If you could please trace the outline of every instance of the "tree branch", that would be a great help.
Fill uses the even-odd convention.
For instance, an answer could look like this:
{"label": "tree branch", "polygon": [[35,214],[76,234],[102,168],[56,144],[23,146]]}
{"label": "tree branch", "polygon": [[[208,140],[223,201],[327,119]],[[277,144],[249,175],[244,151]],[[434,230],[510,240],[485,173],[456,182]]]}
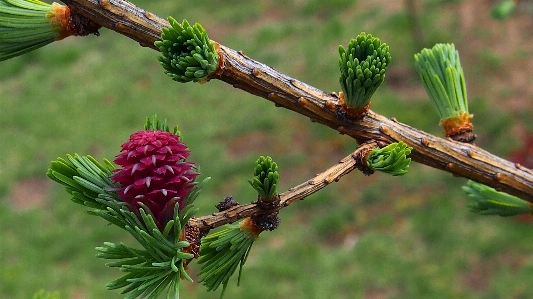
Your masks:
{"label": "tree branch", "polygon": [[278,211],[314,193],[330,184],[339,180],[343,176],[349,173],[360,165],[362,160],[361,156],[370,151],[377,146],[378,142],[368,142],[360,146],[351,154],[344,158],[335,165],[329,168],[325,171],[316,175],[315,177],[280,194],[280,203],[277,209],[266,211],[262,210],[259,205],[255,203],[244,205],[239,205],[224,211],[207,216],[191,219],[188,224],[191,226],[200,228],[200,230],[212,229],[225,224],[232,223],[240,219],[248,217],[258,213],[270,213]]}
{"label": "tree branch", "polygon": [[[509,162],[472,145],[439,138],[370,111],[363,119],[351,120],[346,117],[340,106],[336,95],[326,93],[309,85],[280,73],[268,66],[247,57],[242,53],[220,45],[220,53],[226,61],[222,70],[215,78],[223,81],[235,87],[273,102],[278,106],[284,107],[306,116],[312,120],[328,126],[361,142],[372,139],[388,143],[402,141],[413,148],[411,155],[414,161],[479,182],[524,199],[533,202],[533,172],[523,166]],[[65,0],[64,2],[73,10],[85,16],[100,25],[127,36],[137,41],[142,45],[155,49],[153,43],[160,39],[161,27],[169,26],[168,22],[126,1],[120,0]],[[231,209],[232,213],[249,213],[251,205]]]}

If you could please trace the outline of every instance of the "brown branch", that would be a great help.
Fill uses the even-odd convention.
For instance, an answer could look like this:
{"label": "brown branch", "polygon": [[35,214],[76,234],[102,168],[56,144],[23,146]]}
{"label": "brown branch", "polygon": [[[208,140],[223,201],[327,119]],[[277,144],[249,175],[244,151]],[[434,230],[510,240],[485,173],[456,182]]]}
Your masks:
{"label": "brown branch", "polygon": [[232,223],[236,221],[253,215],[259,213],[270,213],[278,211],[314,193],[332,183],[337,181],[343,176],[349,173],[356,168],[361,162],[361,155],[378,146],[376,142],[369,142],[360,146],[351,154],[340,161],[335,165],[311,179],[280,194],[280,205],[275,209],[267,211],[262,210],[259,205],[255,203],[244,205],[239,205],[217,213],[207,216],[191,219],[188,224],[193,227],[197,227],[201,230],[211,229],[225,224]]}
{"label": "brown branch", "polygon": [[[401,140],[413,148],[411,155],[414,161],[479,182],[524,199],[533,202],[533,171],[493,155],[475,146],[439,138],[370,111],[364,118],[354,121],[347,118],[340,107],[337,97],[280,73],[268,66],[247,57],[242,53],[221,45],[220,50],[225,60],[225,66],[221,74],[215,77],[235,87],[274,102],[277,106],[281,106],[308,117],[313,121],[326,125],[361,142],[371,139],[388,143]],[[166,21],[126,1],[120,0],[66,0],[65,3],[71,8],[102,26],[132,38],[141,44],[155,49],[153,42],[160,39],[161,28],[170,25]],[[251,206],[243,206],[231,211],[238,213],[248,213]]]}

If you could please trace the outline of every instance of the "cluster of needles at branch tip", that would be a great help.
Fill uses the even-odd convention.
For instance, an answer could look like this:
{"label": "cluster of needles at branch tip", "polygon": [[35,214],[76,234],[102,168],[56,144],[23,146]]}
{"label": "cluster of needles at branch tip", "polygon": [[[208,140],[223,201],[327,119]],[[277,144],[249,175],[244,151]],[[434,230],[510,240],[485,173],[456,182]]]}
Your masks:
{"label": "cluster of needles at branch tip", "polygon": [[0,0],[0,61],[9,59],[37,49],[55,41],[59,34],[58,30],[51,23],[49,19],[45,16],[53,10],[52,5],[36,0],[16,0],[12,1]]}
{"label": "cluster of needles at branch tip", "polygon": [[201,275],[200,282],[204,284],[209,291],[215,291],[221,284],[223,287],[220,298],[222,298],[227,287],[229,280],[239,266],[238,283],[239,286],[243,267],[246,261],[252,246],[261,231],[254,223],[252,219],[249,217],[237,223],[226,225],[220,231],[213,233],[202,239],[201,255],[197,262],[202,265],[199,275]]}
{"label": "cluster of needles at branch tip", "polygon": [[257,191],[261,201],[272,202],[277,194],[277,185],[279,181],[280,177],[278,172],[278,168],[277,164],[273,161],[271,157],[267,156],[261,156],[256,162],[256,167],[254,171],[254,178],[251,180],[249,180],[250,185]]}
{"label": "cluster of needles at branch tip", "polygon": [[394,176],[407,174],[411,159],[406,157],[411,153],[412,148],[407,146],[404,142],[395,142],[397,143],[392,143],[382,148],[378,148],[371,151],[367,158],[367,165],[373,170],[390,174]]}
{"label": "cluster of needles at branch tip", "polygon": [[79,35],[98,34],[99,26],[88,19],[78,14],[72,15],[68,7],[56,3],[50,4],[36,0],[0,0],[0,61],[10,59],[40,48],[53,42],[71,36]]}
{"label": "cluster of needles at branch tip", "polygon": [[[425,89],[431,99],[437,107],[441,120],[441,125],[444,127],[446,136],[452,136],[460,134],[464,132],[471,132],[473,128],[470,120],[473,116],[468,111],[468,105],[466,87],[464,73],[460,63],[458,52],[453,44],[437,44],[431,49],[424,49],[419,53],[415,55],[415,66],[422,80]],[[466,141],[471,143],[474,139]]]}
{"label": "cluster of needles at branch tip", "polygon": [[485,215],[513,216],[525,214],[533,214],[533,207],[531,203],[514,196],[495,190],[495,189],[476,182],[469,180],[466,186],[461,187],[468,195],[471,200],[469,207],[473,212]]}
{"label": "cluster of needles at branch tip", "polygon": [[354,39],[350,41],[347,50],[343,46],[339,46],[339,65],[341,74],[339,81],[342,89],[341,100],[343,100],[347,108],[367,110],[370,102],[371,97],[379,86],[383,83],[387,67],[391,61],[391,57],[388,46],[380,41],[379,39],[363,32]]}
{"label": "cluster of needles at branch tip", "polygon": [[207,82],[209,76],[215,72],[218,67],[219,57],[214,45],[210,40],[205,30],[201,25],[197,23],[192,26],[185,20],[181,24],[171,17],[168,20],[171,26],[162,28],[161,41],[155,41],[155,46],[160,50],[162,54],[159,58],[160,63],[166,71],[164,72],[174,80],[181,83],[191,82],[198,82],[202,83]]}

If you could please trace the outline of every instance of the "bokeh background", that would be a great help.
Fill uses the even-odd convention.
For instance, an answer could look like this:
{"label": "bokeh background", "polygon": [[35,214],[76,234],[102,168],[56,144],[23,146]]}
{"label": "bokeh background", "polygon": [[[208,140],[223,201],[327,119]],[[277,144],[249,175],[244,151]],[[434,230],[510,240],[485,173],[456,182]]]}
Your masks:
{"label": "bokeh background", "polygon": [[[2,298],[30,298],[38,290],[59,291],[61,298],[124,298],[118,291],[106,291],[104,285],[122,274],[95,257],[95,248],[106,241],[135,243],[123,232],[84,212],[84,208],[72,203],[64,190],[44,177],[50,161],[69,153],[90,154],[98,159],[113,158],[130,134],[142,128],[145,118],[154,113],[174,124],[178,124],[192,153],[190,160],[200,165],[203,175],[213,177],[196,202],[202,215],[215,211],[215,204],[230,195],[243,204],[255,200],[255,192],[247,183],[258,155],[270,155],[279,163],[282,180],[280,191],[303,182],[355,150],[356,142],[306,118],[216,80],[206,84],[178,84],[167,78],[157,61],[158,53],[104,28],[100,37],[69,38],[24,56],[0,64],[0,293]],[[281,212],[282,224],[278,231],[263,233],[250,254],[239,288],[232,280],[225,298],[533,298],[531,279],[533,272],[533,227],[529,218],[482,217],[468,211],[466,195],[459,189],[466,181],[421,165],[412,165],[409,175],[394,178],[378,173],[368,177],[356,172]],[[338,91],[338,48],[363,31],[379,37],[390,46],[393,60],[383,87],[376,92],[371,105],[374,111],[440,136],[437,112],[426,96],[413,67],[413,54],[438,42],[454,42],[461,55],[478,144],[489,151],[531,167],[533,144],[531,115],[533,88],[533,16],[526,9],[502,22],[490,17],[490,8],[499,1],[478,0],[448,1],[441,0],[369,1],[338,0],[214,1],[138,0],[134,3],[160,16],[202,23],[210,38],[325,91]],[[207,293],[202,284],[183,282],[182,298],[219,298],[219,291]],[[194,276],[199,268],[192,264],[190,273]]]}

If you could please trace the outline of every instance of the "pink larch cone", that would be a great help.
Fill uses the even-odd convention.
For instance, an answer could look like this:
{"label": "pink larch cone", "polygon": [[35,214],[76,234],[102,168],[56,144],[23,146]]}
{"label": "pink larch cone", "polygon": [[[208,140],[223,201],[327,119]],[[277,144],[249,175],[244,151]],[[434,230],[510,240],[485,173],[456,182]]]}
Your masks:
{"label": "pink larch cone", "polygon": [[126,202],[130,203],[134,210],[138,215],[139,203],[143,204],[150,209],[159,227],[163,227],[169,220],[173,218],[174,208],[177,202],[180,210],[185,207],[187,195],[194,186],[194,180],[198,174],[194,163],[184,161],[189,155],[188,147],[180,141],[178,136],[168,132],[147,130],[132,134],[127,142],[122,145],[121,153],[115,157],[114,163],[123,167],[116,170],[111,178],[121,186],[118,192],[119,197]]}

